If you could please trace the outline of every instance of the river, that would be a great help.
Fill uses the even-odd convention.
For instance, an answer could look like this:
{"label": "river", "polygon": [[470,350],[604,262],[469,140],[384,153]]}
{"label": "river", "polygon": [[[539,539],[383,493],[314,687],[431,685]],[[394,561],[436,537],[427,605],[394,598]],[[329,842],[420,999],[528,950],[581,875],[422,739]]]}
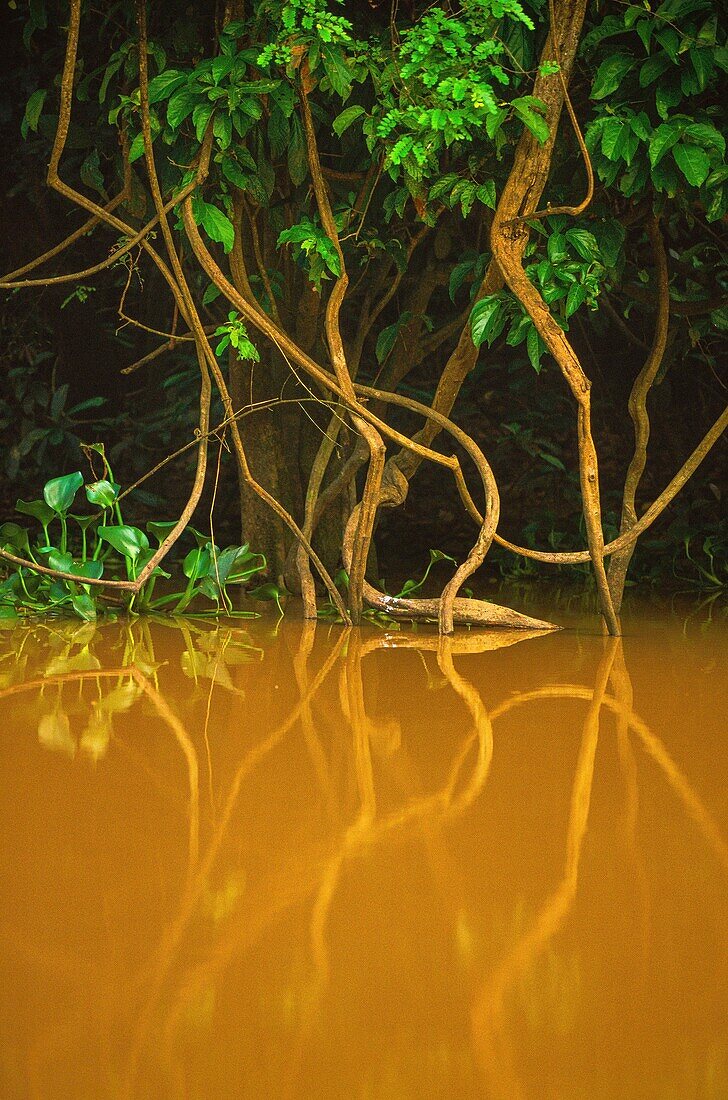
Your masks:
{"label": "river", "polygon": [[728,1095],[728,617],[715,606],[682,603],[672,607],[635,602],[626,614],[624,639],[607,641],[576,605],[561,608],[562,632],[539,635],[465,631],[441,642],[431,629],[367,625],[361,631],[275,618],[14,625],[0,631],[0,748],[2,763],[0,886],[0,1095],[6,1100],[254,1100],[724,1100]]}

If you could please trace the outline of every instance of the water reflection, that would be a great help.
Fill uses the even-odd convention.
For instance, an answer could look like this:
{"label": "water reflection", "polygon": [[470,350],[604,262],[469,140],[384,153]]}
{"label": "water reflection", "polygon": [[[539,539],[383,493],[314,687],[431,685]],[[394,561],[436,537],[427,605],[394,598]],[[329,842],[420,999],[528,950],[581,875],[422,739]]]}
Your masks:
{"label": "water reflection", "polygon": [[[39,625],[0,636],[0,721],[4,730],[3,882],[0,1093],[12,1097],[493,1097],[716,1097],[728,1094],[725,801],[718,777],[727,752],[710,724],[705,636],[690,639],[694,663],[670,674],[692,677],[690,706],[677,715],[665,679],[655,682],[660,646],[570,634],[470,633],[442,639],[425,631],[348,631],[309,623],[171,624],[144,621],[106,626]],[[687,715],[719,758],[710,761],[685,749]]]}

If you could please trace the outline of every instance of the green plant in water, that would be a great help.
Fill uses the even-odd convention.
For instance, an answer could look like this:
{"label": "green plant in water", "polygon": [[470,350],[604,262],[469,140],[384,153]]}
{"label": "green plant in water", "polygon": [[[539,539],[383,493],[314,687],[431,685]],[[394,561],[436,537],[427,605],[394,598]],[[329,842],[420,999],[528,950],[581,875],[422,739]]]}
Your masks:
{"label": "green plant in water", "polygon": [[[35,565],[96,581],[105,576],[135,580],[156,552],[150,547],[149,534],[161,545],[175,524],[170,522],[149,521],[146,532],[125,522],[120,505],[120,487],[114,480],[101,444],[88,449],[102,456],[105,478],[85,484],[80,471],[49,480],[43,488],[43,499],[17,502],[16,511],[37,521],[43,533],[34,534],[14,521],[0,525],[0,548]],[[194,600],[205,599],[213,604],[212,614],[254,614],[250,612],[235,612],[228,588],[247,584],[267,567],[264,555],[253,552],[247,544],[219,548],[210,536],[188,526],[196,544],[180,563],[185,585],[155,597],[155,587],[160,576],[172,581],[172,574],[157,566],[139,592],[111,598],[101,587],[38,572],[29,565],[5,562],[6,577],[0,583],[0,617],[7,619],[23,615],[70,613],[91,622],[100,612],[121,606],[133,612],[164,611],[178,615],[187,612]],[[77,514],[71,511],[82,486],[88,503],[96,510],[88,514]],[[280,609],[279,591],[272,595],[264,584],[252,593],[258,599],[275,598]]]}

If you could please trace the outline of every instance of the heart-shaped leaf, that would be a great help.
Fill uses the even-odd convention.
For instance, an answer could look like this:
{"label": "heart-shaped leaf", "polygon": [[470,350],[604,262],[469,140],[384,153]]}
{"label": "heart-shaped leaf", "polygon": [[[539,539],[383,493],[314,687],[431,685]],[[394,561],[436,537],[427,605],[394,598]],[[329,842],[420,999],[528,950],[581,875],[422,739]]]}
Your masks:
{"label": "heart-shaped leaf", "polygon": [[74,571],[72,554],[52,548],[47,557],[47,562],[49,567],[60,572],[69,573],[75,572]]}
{"label": "heart-shaped leaf", "polygon": [[147,530],[157,541],[160,546],[161,544],[175,525],[175,521],[165,521],[161,522],[149,521],[146,525]]}
{"label": "heart-shaped leaf", "polygon": [[201,550],[195,547],[185,558],[182,566],[183,572],[190,580],[194,581],[208,574],[212,562],[210,551],[206,549]]}
{"label": "heart-shaped leaf", "polygon": [[85,592],[82,592],[72,596],[71,603],[76,614],[85,621],[89,622],[96,620],[96,606],[92,597]]}
{"label": "heart-shaped leaf", "polygon": [[15,506],[15,510],[19,513],[33,517],[37,520],[44,526],[48,526],[54,517],[55,513],[43,500],[37,500],[28,502],[18,499]]}
{"label": "heart-shaped leaf", "polygon": [[42,492],[46,503],[56,514],[63,515],[68,512],[72,505],[77,492],[83,484],[83,475],[78,471],[71,474],[52,479],[46,483]]}
{"label": "heart-shaped leaf", "polygon": [[132,561],[136,560],[142,552],[149,549],[149,542],[144,532],[134,526],[120,525],[114,526],[103,526],[98,529],[98,536],[109,544],[126,558]]}
{"label": "heart-shaped leaf", "polygon": [[10,547],[14,550],[23,550],[27,551],[29,548],[29,540],[27,530],[12,522],[8,522],[0,525],[0,545]]}
{"label": "heart-shaped leaf", "polygon": [[79,564],[74,563],[72,572],[81,576],[99,580],[103,574],[103,562],[91,559],[87,561]]}
{"label": "heart-shaped leaf", "polygon": [[116,500],[120,490],[120,486],[107,480],[101,480],[86,485],[86,495],[89,502],[93,505],[104,508],[112,507]]}

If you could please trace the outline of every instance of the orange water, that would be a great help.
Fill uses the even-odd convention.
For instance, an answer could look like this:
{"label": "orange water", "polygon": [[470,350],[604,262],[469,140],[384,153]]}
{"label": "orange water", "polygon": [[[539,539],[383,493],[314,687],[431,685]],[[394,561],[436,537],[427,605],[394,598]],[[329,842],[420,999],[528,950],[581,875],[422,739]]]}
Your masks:
{"label": "orange water", "polygon": [[624,642],[607,642],[587,620],[563,613],[573,628],[541,637],[463,634],[440,645],[429,630],[343,629],[274,621],[90,626],[57,624],[0,631],[1,852],[0,963],[0,1095],[4,1098],[62,1098],[409,1100],[480,1097],[496,1100],[724,1100],[728,1095],[728,743],[726,739],[728,624],[725,614],[692,608],[681,612],[638,609],[628,621]]}

